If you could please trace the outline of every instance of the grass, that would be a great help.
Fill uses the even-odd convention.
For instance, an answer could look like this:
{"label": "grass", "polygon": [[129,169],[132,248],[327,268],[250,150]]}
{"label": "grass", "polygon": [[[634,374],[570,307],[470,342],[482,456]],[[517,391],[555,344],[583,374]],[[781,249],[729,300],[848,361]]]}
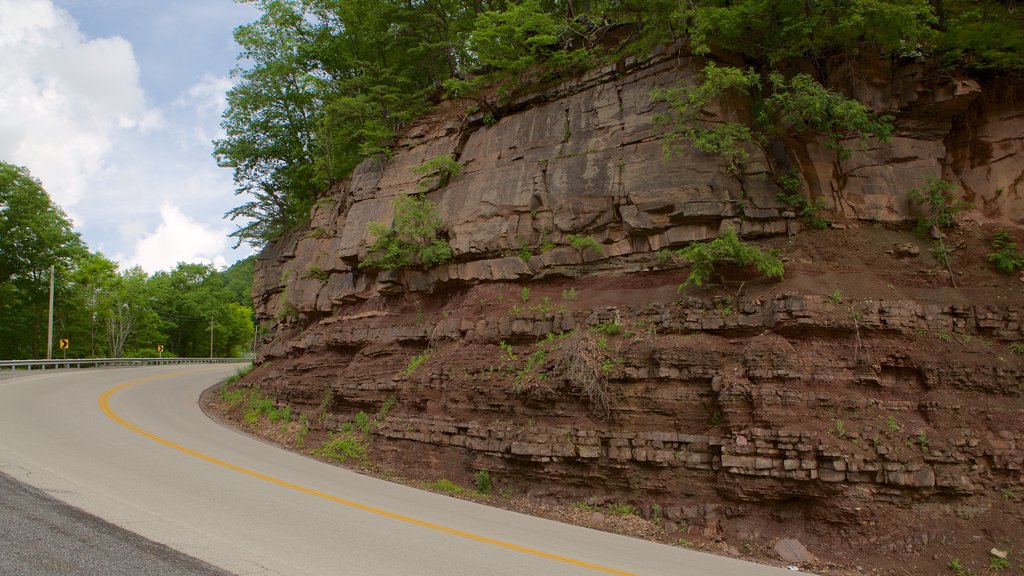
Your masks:
{"label": "grass", "polygon": [[405,367],[400,373],[404,376],[411,376],[419,366],[425,362],[429,358],[431,351],[428,349],[421,354],[411,357]]}
{"label": "grass", "polygon": [[428,485],[430,489],[454,495],[460,495],[466,492],[465,488],[446,479],[440,479]]}
{"label": "grass", "polygon": [[367,440],[350,433],[343,433],[334,435],[319,448],[312,451],[314,455],[325,457],[344,463],[353,460],[364,463],[367,459]]}

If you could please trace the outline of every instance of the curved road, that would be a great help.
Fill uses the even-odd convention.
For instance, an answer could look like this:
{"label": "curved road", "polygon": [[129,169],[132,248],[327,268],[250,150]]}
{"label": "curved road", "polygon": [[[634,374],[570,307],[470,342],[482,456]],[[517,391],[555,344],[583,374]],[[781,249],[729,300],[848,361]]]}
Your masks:
{"label": "curved road", "polygon": [[130,531],[240,575],[485,575],[520,576],[524,574],[580,576],[618,575],[780,575],[792,572],[562,524],[433,494],[361,475],[280,449],[216,424],[199,411],[197,399],[201,391],[230,374],[237,366],[167,366],[36,373],[0,380],[0,471]]}

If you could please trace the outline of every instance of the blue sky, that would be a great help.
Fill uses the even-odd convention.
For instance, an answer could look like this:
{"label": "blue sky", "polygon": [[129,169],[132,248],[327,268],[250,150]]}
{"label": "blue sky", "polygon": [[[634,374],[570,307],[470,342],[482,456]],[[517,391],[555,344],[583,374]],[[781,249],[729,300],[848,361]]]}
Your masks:
{"label": "blue sky", "polygon": [[139,265],[151,272],[172,267],[179,261],[206,262],[224,266],[252,252],[244,247],[232,251],[233,241],[225,236],[234,227],[221,216],[243,200],[235,195],[230,170],[216,167],[210,141],[220,135],[219,122],[237,53],[231,34],[234,28],[259,16],[253,7],[228,0],[0,0],[0,117],[0,160],[28,167],[59,205],[71,216],[88,245],[127,266]]}

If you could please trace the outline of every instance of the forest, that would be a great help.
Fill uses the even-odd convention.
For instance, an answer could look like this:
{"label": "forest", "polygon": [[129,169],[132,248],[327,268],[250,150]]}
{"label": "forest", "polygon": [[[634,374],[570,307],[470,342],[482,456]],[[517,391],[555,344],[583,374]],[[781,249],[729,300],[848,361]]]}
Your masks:
{"label": "forest", "polygon": [[[217,163],[233,170],[237,193],[245,201],[225,215],[238,223],[234,239],[259,247],[306,221],[313,202],[366,158],[386,159],[397,136],[410,121],[445,99],[464,100],[488,122],[499,121],[503,102],[533,87],[672,42],[684,41],[694,53],[707,55],[711,62],[726,57],[739,74],[757,75],[744,87],[765,102],[779,101],[799,83],[811,106],[839,104],[839,113],[851,108],[827,90],[830,71],[853,64],[864,55],[928,62],[938,74],[1020,79],[1024,73],[1024,15],[1011,0],[487,0],[237,0],[259,8],[261,18],[237,29],[234,36],[241,48],[222,124],[226,135],[213,143]],[[729,134],[680,129],[680,136],[711,136],[702,143],[709,148],[728,147],[738,135],[755,138],[757,130],[731,126]],[[775,129],[799,130],[809,122],[807,118],[776,123]],[[854,132],[879,136],[878,131],[860,128]]]}
{"label": "forest", "polygon": [[[163,356],[210,357],[211,325],[214,357],[241,356],[250,351],[253,339],[251,292],[254,258],[246,259],[221,272],[204,264],[179,263],[175,269],[150,275],[138,267],[121,270],[116,262],[86,247],[67,217],[28,170],[0,161],[0,359],[46,358],[50,268],[54,267],[54,301],[53,354],[54,358],[119,357],[157,357],[161,346]],[[61,339],[69,340],[67,350],[58,349]]]}

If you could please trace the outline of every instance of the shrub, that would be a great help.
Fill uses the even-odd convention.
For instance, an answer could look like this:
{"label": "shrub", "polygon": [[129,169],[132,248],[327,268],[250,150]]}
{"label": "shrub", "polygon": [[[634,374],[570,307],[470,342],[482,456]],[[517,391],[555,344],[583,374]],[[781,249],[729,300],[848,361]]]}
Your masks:
{"label": "shrub", "polygon": [[319,448],[312,452],[314,455],[321,456],[336,460],[340,462],[346,462],[350,460],[355,460],[361,462],[365,462],[367,458],[367,440],[350,433],[341,433],[334,435]]}
{"label": "shrub", "polygon": [[962,199],[954,199],[952,192],[956,185],[941,179],[928,177],[923,190],[914,189],[909,192],[910,199],[927,212],[919,217],[916,229],[918,233],[925,234],[934,227],[941,228],[949,228],[954,226],[956,215],[965,209],[970,208],[971,204]]}
{"label": "shrub", "polygon": [[1024,252],[1017,251],[1016,247],[1016,243],[1012,242],[1009,235],[1006,231],[1000,230],[995,235],[991,245],[994,251],[987,255],[987,259],[995,264],[997,270],[1007,273],[1012,273],[1016,270],[1020,269],[1024,269]]}
{"label": "shrub", "polygon": [[712,241],[697,242],[675,252],[677,256],[684,258],[691,264],[691,269],[686,279],[679,289],[684,292],[690,286],[703,286],[710,282],[717,266],[723,261],[730,261],[738,266],[745,267],[753,266],[765,277],[771,279],[781,279],[784,274],[784,266],[782,261],[774,251],[766,251],[758,247],[745,244],[733,229],[729,229]]}
{"label": "shrub", "polygon": [[588,248],[599,253],[602,251],[601,246],[594,238],[589,236],[575,235],[570,234],[566,238],[572,247],[576,249],[582,255]]}
{"label": "shrub", "polygon": [[417,184],[419,192],[425,192],[433,188],[442,187],[447,184],[449,178],[460,174],[464,166],[454,159],[453,155],[441,155],[425,162],[413,168],[413,172],[418,175],[423,176]]}
{"label": "shrub", "polygon": [[819,197],[812,203],[800,190],[801,182],[797,173],[793,171],[779,177],[778,182],[783,191],[776,194],[776,199],[791,207],[800,218],[805,218],[811,227],[819,229],[826,228],[831,222],[827,219],[822,217],[818,214],[828,208],[824,198]]}
{"label": "shrub", "polygon": [[393,200],[394,210],[393,224],[389,228],[378,222],[369,223],[369,232],[376,236],[376,240],[370,245],[368,258],[359,264],[359,268],[395,269],[411,266],[419,266],[428,268],[450,261],[453,256],[450,246],[441,236],[443,224],[435,205],[423,196],[414,196],[402,195]]}
{"label": "shrub", "polygon": [[480,470],[474,475],[474,479],[478,492],[485,495],[490,494],[492,487],[491,479],[487,470]]}

